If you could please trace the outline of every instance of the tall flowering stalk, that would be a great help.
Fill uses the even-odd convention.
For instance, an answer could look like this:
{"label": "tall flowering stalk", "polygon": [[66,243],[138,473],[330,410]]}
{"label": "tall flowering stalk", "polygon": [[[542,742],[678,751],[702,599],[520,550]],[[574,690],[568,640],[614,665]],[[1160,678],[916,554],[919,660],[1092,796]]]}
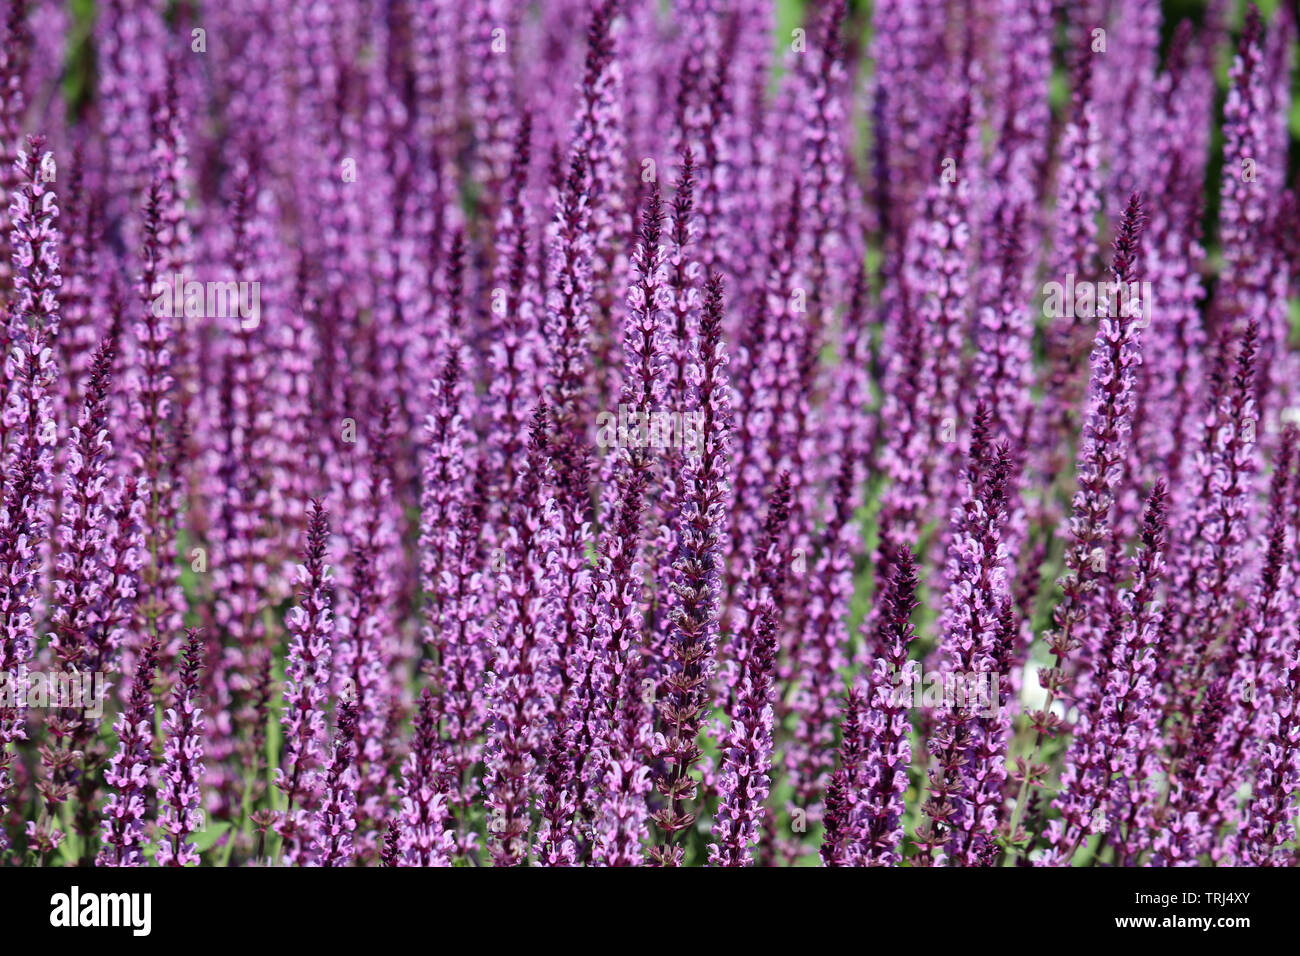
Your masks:
{"label": "tall flowering stalk", "polygon": [[[28,104],[28,77],[34,45],[32,31],[29,24],[30,0],[15,0],[9,7],[2,29],[3,42],[0,46],[0,188],[6,198],[22,180],[13,163],[22,147],[22,128]],[[0,290],[8,291],[12,278],[12,265],[7,256],[0,256]],[[0,236],[7,238],[14,222],[6,201],[0,216]]]}
{"label": "tall flowering stalk", "polygon": [[1112,607],[1092,692],[1082,704],[1061,777],[1063,790],[1054,803],[1063,816],[1049,825],[1048,838],[1052,845],[1042,861],[1048,865],[1067,865],[1089,833],[1115,833],[1119,847],[1131,853],[1137,849],[1124,841],[1130,813],[1143,812],[1141,804],[1155,796],[1146,787],[1153,768],[1150,735],[1159,715],[1159,690],[1155,682],[1155,647],[1161,614],[1153,604],[1163,574],[1167,499],[1166,485],[1161,479],[1153,489],[1147,503],[1132,584]]}
{"label": "tall flowering stalk", "polygon": [[1221,338],[1203,430],[1202,446],[1196,460],[1196,483],[1199,492],[1190,515],[1185,519],[1180,561],[1172,578],[1173,595],[1162,633],[1162,680],[1172,685],[1173,734],[1179,742],[1173,759],[1183,750],[1194,723],[1197,691],[1222,654],[1221,638],[1222,618],[1231,615],[1243,568],[1247,535],[1254,503],[1252,491],[1255,468],[1257,405],[1255,398],[1259,337],[1259,324],[1252,319],[1243,332],[1230,377],[1227,372],[1229,342]]}
{"label": "tall flowering stalk", "polygon": [[[1261,225],[1267,218],[1265,185],[1276,175],[1268,161],[1266,116],[1268,111],[1267,67],[1263,60],[1263,27],[1258,9],[1251,4],[1230,73],[1231,84],[1224,108],[1224,156],[1220,229],[1224,252],[1222,283],[1215,304],[1219,319],[1240,334],[1251,317],[1260,320],[1268,311],[1263,299],[1267,295],[1269,263],[1265,249],[1261,249]],[[1275,347],[1273,328],[1261,328],[1264,354],[1271,358]]]}
{"label": "tall flowering stalk", "polygon": [[[784,609],[789,578],[791,546],[789,536],[789,519],[792,490],[791,475],[783,470],[766,495],[766,508],[741,578],[739,599],[735,604],[728,629],[734,636],[752,632],[766,602]],[[721,700],[731,700],[740,677],[739,669],[745,659],[746,645],[738,640],[729,653],[721,655],[715,691]]]}
{"label": "tall flowering stalk", "polygon": [[[793,735],[785,747],[785,770],[795,787],[790,809],[819,817],[822,797],[834,760],[831,746],[834,740],[833,701],[841,683],[840,672],[847,662],[848,632],[847,612],[852,590],[852,539],[859,529],[851,520],[858,463],[848,454],[841,457],[830,514],[820,540],[820,555],[812,571],[809,592],[810,601],[800,640],[790,649],[791,662],[777,673],[795,687],[792,709],[797,717]],[[784,851],[793,857],[801,853],[801,841],[789,840]]]}
{"label": "tall flowering stalk", "polygon": [[497,474],[496,486],[506,497],[513,493],[520,452],[526,450],[528,435],[527,407],[536,399],[537,371],[544,357],[539,354],[542,316],[535,263],[531,256],[534,224],[527,193],[532,144],[532,122],[525,114],[518,129],[507,185],[507,196],[497,216],[492,313],[496,331],[489,358],[492,377],[489,386],[494,427],[491,434],[494,445],[492,465]]}
{"label": "tall flowering stalk", "polygon": [[[39,544],[47,533],[48,507],[46,498],[52,456],[50,446],[57,436],[50,403],[56,374],[49,345],[58,333],[59,234],[54,222],[59,213],[55,194],[49,189],[40,170],[48,158],[42,138],[31,137],[15,163],[20,182],[10,205],[13,297],[6,318],[6,338],[12,350],[5,356],[4,379],[7,391],[3,415],[3,501],[0,510],[0,672],[7,680],[26,681],[27,667],[36,652],[34,611],[41,563]],[[0,707],[0,809],[6,805],[10,784],[11,745],[26,737],[22,712],[8,703]],[[9,845],[0,827],[0,850]]]}
{"label": "tall flowering stalk", "polygon": [[[65,671],[92,675],[103,672],[116,645],[117,635],[104,632],[103,625],[111,616],[115,596],[111,584],[109,538],[106,527],[117,496],[122,493],[122,486],[111,478],[112,444],[108,436],[108,416],[118,329],[116,323],[95,352],[87,381],[82,407],[70,437],[63,492],[63,507],[56,536],[60,549],[55,559],[50,647],[52,656]],[[47,802],[51,816],[73,791],[79,755],[87,749],[99,722],[83,709],[52,717],[49,730],[56,747],[51,756]],[[50,850],[58,848],[52,830],[46,830]]]}
{"label": "tall flowering stalk", "polygon": [[397,844],[399,865],[420,867],[449,866],[457,848],[455,832],[445,828],[449,816],[442,754],[443,746],[438,737],[438,707],[430,690],[426,687],[419,700],[411,749],[403,765],[399,790],[400,809]]}
{"label": "tall flowering stalk", "polygon": [[775,606],[768,602],[750,630],[746,657],[738,678],[733,704],[728,713],[730,727],[722,746],[722,764],[718,778],[719,805],[713,831],[714,841],[709,847],[710,865],[740,867],[753,865],[752,849],[758,842],[763,824],[764,804],[769,792],[772,751],[773,706],[772,689],[777,643],[778,614]]}
{"label": "tall flowering stalk", "polygon": [[153,684],[157,665],[158,647],[152,640],[141,653],[127,703],[114,726],[119,748],[106,769],[105,780],[114,790],[104,805],[102,816],[102,846],[95,864],[101,866],[144,866],[145,823],[151,792],[154,788],[151,781],[154,728]]}
{"label": "tall flowering stalk", "polygon": [[572,497],[560,470],[568,468],[575,483],[585,487],[588,465],[585,455],[575,463],[565,463],[554,453],[552,459],[556,474],[555,500],[561,514],[554,554],[548,558],[557,615],[556,634],[559,658],[557,673],[561,706],[555,718],[554,738],[547,748],[545,780],[540,794],[543,822],[539,829],[538,857],[555,861],[554,866],[576,863],[583,825],[590,822],[587,764],[596,738],[594,697],[591,690],[596,677],[596,648],[589,622],[592,580],[587,553],[589,503]]}
{"label": "tall flowering stalk", "polygon": [[355,817],[358,776],[355,765],[356,755],[355,736],[359,710],[354,699],[344,698],[339,705],[336,730],[328,767],[324,774],[322,802],[313,815],[312,864],[324,867],[347,867],[352,861],[354,853],[353,834],[357,826]]}
{"label": "tall flowering stalk", "polygon": [[393,589],[392,569],[395,531],[391,508],[392,404],[386,402],[379,412],[378,426],[370,436],[362,518],[351,545],[349,598],[339,611],[347,626],[340,628],[336,659],[333,666],[347,688],[357,696],[356,763],[358,782],[356,793],[358,831],[354,837],[357,854],[374,855],[378,848],[374,827],[381,818],[389,736],[384,733],[391,691],[391,662],[388,647]]}
{"label": "tall flowering stalk", "polygon": [[284,815],[278,826],[287,863],[300,861],[305,850],[303,831],[319,798],[320,774],[326,766],[328,745],[326,703],[329,693],[335,626],[333,616],[333,579],[326,559],[330,533],[329,514],[318,499],[309,503],[304,559],[297,571],[298,600],[286,616],[286,628],[290,635],[283,705],[281,713],[284,747],[276,773],[276,784],[286,797]]}
{"label": "tall flowering stalk", "polygon": [[[909,661],[909,647],[916,635],[910,620],[916,606],[917,574],[911,549],[903,549],[891,559],[892,576],[883,594],[884,612],[878,616],[871,642],[876,654],[865,682],[865,700],[859,702],[861,727],[855,727],[853,697],[841,727],[841,771],[844,775],[843,786],[854,807],[847,814],[848,860],[865,865],[894,865],[901,860],[903,800],[907,787],[907,771],[912,755],[909,733],[910,692],[920,678],[918,663]],[[856,761],[847,760],[852,736],[861,734],[860,755]]]}
{"label": "tall flowering stalk", "polygon": [[422,629],[422,642],[434,658],[432,672],[443,691],[437,699],[445,738],[442,770],[449,814],[458,817],[459,852],[470,853],[478,838],[465,827],[466,814],[477,787],[469,772],[478,764],[481,746],[479,739],[488,715],[483,683],[487,630],[479,591],[486,580],[479,569],[478,554],[485,513],[486,461],[473,474],[465,446],[468,434],[463,312],[464,244],[457,232],[448,257],[448,322],[437,374],[430,392],[425,430],[426,448],[422,469],[420,558],[422,586],[430,599]]}
{"label": "tall flowering stalk", "polygon": [[727,693],[727,727],[722,738],[722,763],[716,783],[720,801],[714,824],[714,841],[708,849],[711,865],[748,866],[753,864],[752,848],[757,844],[765,819],[764,803],[770,791],[773,744],[774,702],[772,694],[781,616],[785,599],[786,565],[783,550],[788,532],[791,493],[790,476],[782,472],[769,496],[762,540],[753,557],[746,584],[747,601],[740,630],[732,636],[733,645],[724,676]]}
{"label": "tall flowering stalk", "polygon": [[[973,437],[964,500],[953,512],[947,574],[950,582],[943,617],[943,642],[949,673],[969,687],[972,677],[998,689],[1002,611],[1009,600],[1002,533],[1006,517],[1006,492],[1011,463],[1007,444],[988,445],[988,412],[982,405],[977,414],[977,434]],[[917,831],[923,859],[930,862],[936,849],[943,849],[945,862],[964,866],[988,864],[996,850],[994,840],[1001,812],[1007,730],[1001,723],[1002,705],[990,697],[987,704],[996,710],[993,717],[978,719],[969,700],[945,700],[938,728],[929,745],[938,765],[931,772],[930,798],[924,807],[930,819]]]}
{"label": "tall flowering stalk", "polygon": [[540,403],[534,414],[526,464],[522,470],[517,507],[512,513],[503,548],[498,553],[501,610],[493,637],[492,678],[488,688],[489,720],[483,785],[486,796],[493,860],[499,865],[519,864],[528,857],[529,799],[539,784],[538,762],[543,754],[548,715],[553,712],[558,688],[554,679],[557,662],[553,629],[556,618],[549,586],[554,580],[545,563],[554,552],[552,540],[556,532],[556,513],[545,487],[547,461],[546,406]]}
{"label": "tall flowering stalk", "polygon": [[871,44],[872,58],[878,65],[872,86],[873,109],[880,154],[876,162],[880,176],[877,214],[883,231],[892,238],[906,235],[916,196],[924,187],[922,172],[929,145],[942,136],[943,116],[932,108],[945,90],[945,67],[942,42],[943,25],[926,16],[925,8],[909,0],[885,0],[872,8],[873,34]]}
{"label": "tall flowering stalk", "polygon": [[163,758],[158,777],[159,827],[162,834],[154,861],[160,866],[183,866],[199,863],[199,857],[191,837],[203,827],[204,817],[200,802],[203,773],[203,741],[204,717],[199,705],[200,685],[200,670],[205,650],[197,628],[187,630],[187,640],[179,677],[173,692],[173,706],[166,711],[163,722],[164,743]]}
{"label": "tall flowering stalk", "polygon": [[1294,839],[1296,831],[1297,793],[1300,789],[1300,659],[1297,655],[1300,640],[1293,631],[1288,640],[1290,656],[1284,678],[1279,681],[1273,710],[1268,719],[1268,736],[1264,739],[1258,762],[1252,795],[1238,839],[1238,859],[1246,866],[1291,866],[1292,855],[1288,848]]}
{"label": "tall flowering stalk", "polygon": [[597,0],[593,3],[587,31],[587,52],[577,92],[578,98],[571,148],[586,159],[587,176],[585,192],[592,271],[590,276],[592,352],[595,395],[599,399],[613,392],[611,372],[619,366],[619,337],[613,314],[628,274],[628,258],[624,239],[632,225],[628,202],[622,184],[627,159],[626,139],[619,116],[623,87],[623,64],[615,24],[621,12],[612,0]]}
{"label": "tall flowering stalk", "polygon": [[641,863],[649,812],[646,799],[651,788],[650,771],[645,760],[651,746],[649,704],[645,689],[652,686],[632,642],[640,638],[639,605],[640,563],[638,557],[646,473],[630,468],[630,473],[620,477],[621,495],[617,503],[616,520],[602,541],[595,590],[597,604],[592,617],[595,676],[590,690],[597,714],[593,729],[598,748],[587,770],[596,789],[593,851],[593,861],[600,865],[625,866]]}
{"label": "tall flowering stalk", "polygon": [[856,838],[860,834],[859,795],[855,787],[861,775],[864,750],[863,715],[866,708],[866,691],[855,683],[846,693],[839,725],[840,741],[837,750],[838,766],[831,775],[826,791],[823,816],[823,840],[819,853],[822,864],[831,867],[854,866],[860,858]]}
{"label": "tall flowering stalk", "polygon": [[[1067,694],[1069,678],[1065,665],[1081,647],[1085,649],[1085,663],[1101,652],[1095,641],[1099,581],[1113,581],[1117,556],[1113,547],[1109,518],[1131,423],[1135,370],[1140,361],[1139,316],[1120,314],[1100,318],[1091,360],[1088,411],[1078,455],[1077,488],[1073,498],[1062,598],[1053,613],[1054,628],[1047,643],[1056,661],[1053,667],[1039,672],[1039,680],[1048,693],[1042,707],[1028,714],[1035,738],[1028,759],[1016,761],[1020,786],[1008,831],[1015,836],[1031,786],[1040,784],[1048,768],[1036,762],[1044,739],[1055,736],[1063,722],[1052,710],[1053,702]],[[1111,271],[1116,283],[1131,283],[1145,221],[1140,197],[1133,193],[1128,202],[1115,242]]]}
{"label": "tall flowering stalk", "polygon": [[999,224],[995,273],[998,292],[995,303],[981,307],[974,335],[978,350],[972,364],[972,373],[987,391],[992,430],[1018,445],[1025,445],[1032,405],[1030,391],[1033,371],[1031,359],[1033,331],[1032,315],[1024,302],[1025,240],[1025,207],[1018,206],[1008,212]]}
{"label": "tall flowering stalk", "polygon": [[672,660],[665,682],[666,698],[659,707],[661,725],[668,729],[656,734],[654,752],[666,765],[655,781],[665,805],[654,817],[664,837],[652,855],[660,865],[679,866],[683,856],[679,835],[693,824],[699,809],[686,805],[699,791],[690,772],[702,755],[697,739],[703,724],[719,628],[721,575],[727,551],[724,518],[728,492],[731,397],[723,330],[723,281],[716,272],[708,277],[698,332],[694,340],[690,377],[694,401],[702,416],[696,449],[685,456],[678,509],[681,524],[672,564],[675,572],[670,630]]}
{"label": "tall flowering stalk", "polygon": [[464,363],[460,348],[448,348],[431,386],[424,429],[425,449],[421,465],[420,526],[420,585],[430,601],[421,637],[427,649],[436,649],[442,639],[440,631],[445,602],[444,571],[449,561],[450,546],[446,531],[464,506],[466,473],[464,442],[465,423],[463,406]]}
{"label": "tall flowering stalk", "polygon": [[74,147],[64,205],[66,250],[62,258],[67,278],[61,290],[61,333],[58,344],[59,360],[65,372],[63,395],[65,410],[70,419],[78,414],[100,334],[96,321],[103,312],[102,304],[96,299],[106,291],[99,272],[106,258],[103,248],[103,205],[97,177],[88,169],[88,160],[84,144],[78,143]]}
{"label": "tall flowering stalk", "polygon": [[[271,662],[263,610],[266,599],[263,587],[270,544],[267,521],[270,509],[269,467],[274,456],[267,445],[273,414],[269,404],[270,368],[264,324],[239,321],[221,354],[220,429],[225,433],[219,469],[223,483],[210,534],[222,555],[212,573],[216,621],[221,627],[223,652],[218,686],[230,694],[233,720],[231,743],[243,762],[260,762],[265,723],[262,691]],[[235,172],[229,222],[230,234],[225,255],[235,280],[246,282],[269,251],[264,209],[259,209],[259,159],[241,160]],[[169,389],[166,416],[171,427],[166,440],[171,456],[184,453],[186,401],[177,376],[184,376],[184,346],[188,331],[185,323],[171,315],[167,344]],[[159,239],[162,246],[162,263],[170,270],[179,270],[176,231],[185,229],[183,214],[176,211],[176,174],[161,177],[162,206]],[[169,477],[164,507],[174,510],[178,506],[179,474]],[[159,551],[159,559],[167,564],[166,551]]]}
{"label": "tall flowering stalk", "polygon": [[1267,513],[1265,546],[1253,595],[1241,614],[1242,625],[1226,655],[1232,662],[1232,675],[1229,681],[1230,710],[1219,739],[1223,754],[1212,800],[1206,811],[1217,828],[1237,821],[1236,793],[1246,779],[1269,729],[1264,724],[1274,705],[1280,682],[1287,678],[1285,622],[1292,606],[1292,584],[1285,556],[1288,528],[1296,518],[1288,500],[1298,436],[1294,423],[1284,427],[1275,459]]}
{"label": "tall flowering stalk", "polygon": [[693,244],[696,240],[698,230],[696,206],[696,158],[688,147],[682,153],[676,186],[671,205],[671,226],[669,232],[668,266],[672,300],[667,332],[668,376],[666,391],[672,407],[683,407],[691,397],[690,371],[692,364],[693,319],[697,322],[701,301],[700,276],[701,268]]}
{"label": "tall flowering stalk", "polygon": [[[663,374],[665,379],[660,398],[667,413],[682,412],[681,444],[698,448],[699,435],[686,435],[687,416],[697,415],[690,373],[693,366],[694,338],[700,323],[703,267],[695,243],[698,230],[694,157],[689,148],[684,148],[677,172],[666,238],[666,300],[661,333]],[[646,563],[653,566],[654,579],[647,597],[646,628],[650,647],[649,676],[657,682],[656,696],[662,698],[666,692],[664,663],[672,653],[669,648],[671,621],[669,596],[676,577],[675,561],[676,523],[680,514],[681,481],[684,473],[683,449],[675,446],[660,449],[653,482],[659,493],[651,492],[646,547]]]}
{"label": "tall flowering stalk", "polygon": [[[609,525],[599,541],[592,622],[597,672],[592,691],[602,700],[596,726],[599,745],[600,788],[593,855],[594,862],[605,865],[630,865],[641,862],[641,843],[648,837],[646,796],[651,784],[646,758],[651,746],[651,712],[644,688],[653,685],[634,643],[640,640],[642,625],[640,619],[644,502],[650,480],[652,433],[639,427],[615,448],[605,511]],[[658,187],[652,184],[640,219],[639,241],[632,261],[632,280],[627,299],[629,317],[621,346],[626,363],[619,405],[639,412],[643,420],[662,407],[665,389],[662,315],[668,306],[667,255],[662,239],[663,209]]]}
{"label": "tall flowering stalk", "polygon": [[548,265],[546,335],[550,359],[548,398],[553,417],[557,460],[560,464],[559,482],[568,499],[575,503],[586,497],[585,481],[577,484],[577,461],[582,453],[582,428],[588,413],[586,397],[591,375],[591,358],[588,347],[591,324],[593,245],[590,229],[590,160],[585,150],[575,152],[555,201],[556,213],[548,243],[550,258]]}
{"label": "tall flowering stalk", "polygon": [[592,240],[589,230],[589,159],[581,148],[573,156],[557,189],[554,218],[548,240],[545,338],[549,354],[547,396],[552,425],[551,455],[555,474],[555,498],[562,522],[554,559],[555,597],[560,619],[558,630],[562,706],[557,732],[562,739],[548,763],[544,816],[548,817],[540,855],[565,860],[575,851],[578,839],[569,802],[583,815],[589,814],[585,765],[594,742],[590,688],[594,679],[595,653],[589,622],[591,574],[585,554],[590,516],[589,453],[582,431],[588,410],[585,398],[591,377],[591,361],[587,341],[590,332]]}
{"label": "tall flowering stalk", "polygon": [[[120,649],[124,646],[133,616],[140,572],[144,562],[144,537],[142,529],[145,507],[144,495],[137,479],[132,476],[123,480],[113,505],[106,515],[103,575],[105,583],[104,596],[99,617],[85,637],[89,655],[85,669],[92,671],[110,667],[119,659]],[[94,859],[93,838],[98,830],[98,796],[101,784],[101,769],[108,758],[104,745],[95,741],[93,732],[98,727],[83,725],[81,757],[77,771],[75,828],[84,841],[80,865],[89,866]],[[106,695],[110,687],[106,682],[104,689]]]}
{"label": "tall flowering stalk", "polygon": [[1158,645],[1163,609],[1158,600],[1159,589],[1164,580],[1169,507],[1166,481],[1158,479],[1148,498],[1140,535],[1140,546],[1130,587],[1120,595],[1122,630],[1111,659],[1113,663],[1101,702],[1102,742],[1108,753],[1104,771],[1111,787],[1103,808],[1103,821],[1121,864],[1136,860],[1148,849],[1156,803],[1159,771],[1160,725],[1165,694],[1158,680]]}
{"label": "tall flowering stalk", "polygon": [[486,577],[480,569],[478,550],[484,519],[486,473],[481,467],[475,473],[472,491],[462,504],[445,536],[449,546],[448,565],[443,572],[444,609],[443,644],[436,674],[444,695],[442,702],[447,751],[446,766],[449,809],[455,817],[461,855],[472,853],[478,836],[469,829],[471,805],[479,786],[474,774],[482,762],[482,737],[489,719],[486,682],[488,628],[484,614]]}
{"label": "tall flowering stalk", "polygon": [[142,570],[136,623],[137,641],[163,640],[164,636],[179,630],[184,597],[179,588],[175,549],[177,512],[175,438],[173,423],[174,382],[171,367],[175,331],[167,309],[155,308],[156,283],[166,275],[163,220],[165,196],[162,180],[154,178],[144,208],[142,267],[138,288],[142,316],[131,326],[136,358],[130,385],[130,413],[132,425],[131,465],[142,478],[146,502],[145,526],[147,563]]}

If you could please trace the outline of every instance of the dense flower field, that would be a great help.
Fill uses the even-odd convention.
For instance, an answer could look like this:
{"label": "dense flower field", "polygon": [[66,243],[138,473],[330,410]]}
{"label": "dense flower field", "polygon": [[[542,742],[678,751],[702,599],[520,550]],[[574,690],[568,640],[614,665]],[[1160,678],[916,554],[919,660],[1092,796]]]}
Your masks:
{"label": "dense flower field", "polygon": [[98,0],[8,0],[0,47],[2,386],[0,520],[0,861],[10,865],[1294,866],[1300,765],[1300,362],[1292,329],[1300,273],[1290,128],[1297,23],[1286,2],[1258,11],[1218,0],[1189,20],[1165,16],[1156,0],[888,0],[771,5],[760,0]]}

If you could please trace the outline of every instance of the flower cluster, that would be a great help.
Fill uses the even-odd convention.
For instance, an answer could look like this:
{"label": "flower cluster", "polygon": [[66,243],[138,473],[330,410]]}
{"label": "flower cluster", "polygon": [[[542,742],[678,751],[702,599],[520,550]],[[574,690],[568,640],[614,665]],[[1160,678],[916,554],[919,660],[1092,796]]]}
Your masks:
{"label": "flower cluster", "polygon": [[[1177,23],[1150,0],[1063,5],[1044,0],[402,2],[233,0],[204,7],[144,0],[72,4],[14,0],[0,33],[0,864],[44,866],[1295,866],[1300,775],[1300,360],[1292,332],[1300,295],[1292,89],[1298,39],[1293,3],[1230,18],[1228,2]],[[105,695],[81,708],[32,689],[57,675]]]}

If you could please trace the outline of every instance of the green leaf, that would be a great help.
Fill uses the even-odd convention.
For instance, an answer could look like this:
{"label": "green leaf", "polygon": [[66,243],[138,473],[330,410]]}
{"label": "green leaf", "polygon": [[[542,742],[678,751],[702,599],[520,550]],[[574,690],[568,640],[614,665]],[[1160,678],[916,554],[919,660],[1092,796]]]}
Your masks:
{"label": "green leaf", "polygon": [[192,835],[191,839],[199,853],[204,852],[211,848],[230,827],[230,822],[212,823],[200,831]]}

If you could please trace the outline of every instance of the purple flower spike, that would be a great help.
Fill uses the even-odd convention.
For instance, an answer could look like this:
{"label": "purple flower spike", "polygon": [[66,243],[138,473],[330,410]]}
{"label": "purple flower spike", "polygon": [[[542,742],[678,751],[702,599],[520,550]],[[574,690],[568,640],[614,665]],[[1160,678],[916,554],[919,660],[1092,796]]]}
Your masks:
{"label": "purple flower spike", "polygon": [[[41,171],[48,158],[43,139],[31,136],[16,162],[19,184],[9,208],[13,270],[13,297],[5,317],[5,340],[11,350],[3,357],[7,399],[0,422],[4,468],[3,507],[0,511],[0,672],[6,681],[26,681],[26,670],[37,650],[34,613],[42,560],[37,544],[47,535],[48,505],[46,497],[56,432],[51,402],[56,373],[50,347],[59,325],[57,291],[61,283],[58,253],[57,202]],[[0,710],[0,808],[6,805],[10,783],[11,744],[26,737],[22,712],[7,702]],[[0,827],[0,850],[9,845]]]}
{"label": "purple flower spike", "polygon": [[165,738],[162,764],[158,777],[159,828],[165,835],[159,843],[155,861],[160,866],[183,866],[199,863],[199,856],[191,837],[203,827],[204,817],[200,800],[203,771],[203,741],[204,718],[198,702],[200,667],[205,650],[197,628],[187,630],[187,642],[179,679],[174,690],[173,706],[165,713],[163,724]]}
{"label": "purple flower spike", "polygon": [[764,803],[770,790],[773,741],[774,701],[772,695],[781,614],[784,608],[785,566],[781,549],[788,531],[791,491],[789,474],[782,473],[769,498],[762,547],[755,555],[746,587],[747,597],[743,630],[735,638],[735,657],[730,660],[726,680],[729,689],[728,726],[722,744],[722,765],[717,782],[719,803],[709,855],[710,865],[743,867],[753,865],[752,849],[758,842],[765,815]]}
{"label": "purple flower spike", "polygon": [[95,865],[131,867],[144,865],[145,820],[152,787],[150,779],[151,773],[154,721],[153,682],[157,665],[157,642],[150,642],[141,653],[127,704],[114,726],[118,739],[118,751],[109,763],[105,776],[106,783],[114,790],[104,806],[102,824],[102,846]]}
{"label": "purple flower spike", "polygon": [[301,861],[306,848],[304,836],[309,814],[316,806],[320,796],[320,776],[327,764],[328,738],[326,722],[335,627],[333,616],[333,580],[326,560],[329,536],[329,516],[319,499],[309,503],[304,559],[297,572],[298,603],[286,614],[286,628],[291,633],[282,716],[284,748],[276,776],[276,784],[285,795],[286,807],[278,831],[283,841],[285,859],[290,865]]}
{"label": "purple flower spike", "polygon": [[553,676],[558,663],[554,631],[556,619],[549,587],[555,580],[546,563],[553,555],[558,516],[551,498],[544,497],[547,474],[547,408],[540,404],[534,413],[527,460],[521,474],[518,502],[503,548],[494,558],[502,584],[500,592],[501,609],[494,637],[493,675],[488,690],[490,713],[483,782],[489,814],[488,830],[495,864],[516,865],[527,859],[528,806],[539,784],[538,762],[544,750],[547,717],[555,710],[557,688]]}
{"label": "purple flower spike", "polygon": [[667,700],[660,704],[660,719],[669,729],[656,735],[654,753],[664,760],[665,768],[655,783],[666,804],[654,817],[665,837],[652,856],[659,865],[678,866],[683,858],[678,836],[693,824],[699,809],[686,806],[697,795],[697,786],[689,772],[703,754],[697,742],[708,703],[719,626],[721,575],[727,553],[724,522],[729,471],[730,389],[723,332],[723,285],[720,275],[709,275],[691,369],[694,403],[702,416],[696,448],[685,456],[678,511],[681,523],[675,554],[670,639],[672,658],[665,682]]}
{"label": "purple flower spike", "polygon": [[356,755],[355,735],[358,717],[358,708],[355,699],[346,698],[340,702],[334,741],[327,770],[324,775],[322,801],[313,818],[312,864],[324,867],[350,866],[354,855],[353,834],[357,826],[355,818],[358,777],[355,765]]}
{"label": "purple flower spike", "polygon": [[411,751],[403,766],[400,788],[400,820],[398,826],[399,837],[400,865],[422,867],[449,866],[457,845],[454,832],[445,828],[448,817],[447,795],[443,790],[445,774],[442,758],[442,746],[437,733],[437,704],[427,687],[420,698]]}
{"label": "purple flower spike", "polygon": [[[866,698],[855,706],[862,708],[860,730],[850,719],[855,705],[852,697],[842,728],[841,765],[846,790],[856,805],[848,816],[845,863],[879,866],[897,864],[901,858],[903,799],[907,786],[907,768],[913,756],[908,734],[910,701],[896,691],[901,687],[910,690],[920,678],[917,664],[909,661],[909,646],[916,636],[910,620],[916,605],[917,574],[911,549],[901,549],[891,560],[892,576],[885,590],[883,612],[876,617],[875,633],[870,636],[876,655],[862,691],[851,691]],[[861,733],[862,741],[853,746],[850,737]],[[855,746],[859,753],[856,760],[848,758]]]}

